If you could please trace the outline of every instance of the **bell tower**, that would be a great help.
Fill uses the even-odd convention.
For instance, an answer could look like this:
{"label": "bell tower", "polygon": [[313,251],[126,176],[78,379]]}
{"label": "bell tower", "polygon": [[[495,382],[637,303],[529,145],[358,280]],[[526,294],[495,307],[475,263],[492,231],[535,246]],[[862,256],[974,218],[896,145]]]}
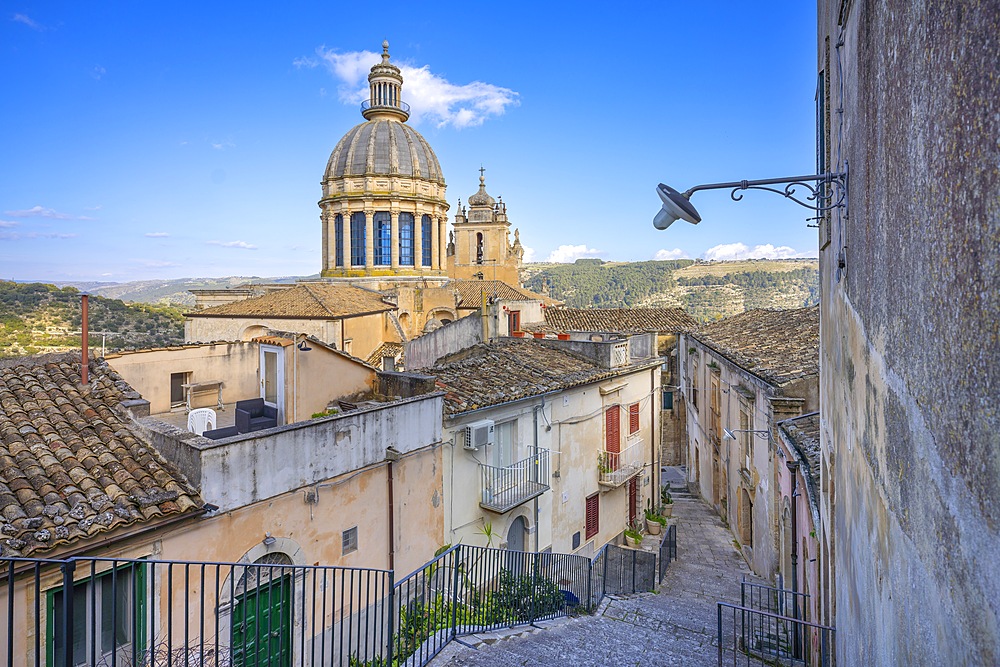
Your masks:
{"label": "bell tower", "polygon": [[487,193],[485,185],[485,169],[480,167],[479,190],[468,199],[468,208],[462,206],[460,200],[454,222],[454,239],[448,248],[448,272],[450,277],[457,279],[470,279],[501,280],[512,286],[520,286],[519,273],[523,252],[516,230],[514,245],[510,244],[510,224],[502,197],[498,201]]}

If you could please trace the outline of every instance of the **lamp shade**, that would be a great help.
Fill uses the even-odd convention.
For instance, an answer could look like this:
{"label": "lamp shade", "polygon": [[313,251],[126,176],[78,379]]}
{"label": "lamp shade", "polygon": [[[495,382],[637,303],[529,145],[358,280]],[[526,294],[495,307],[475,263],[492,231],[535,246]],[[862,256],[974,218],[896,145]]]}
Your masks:
{"label": "lamp shade", "polygon": [[662,207],[653,220],[654,228],[661,230],[665,230],[674,222],[680,218],[694,225],[701,221],[700,215],[690,202],[684,195],[667,185],[660,183],[657,187],[657,193],[662,201]]}

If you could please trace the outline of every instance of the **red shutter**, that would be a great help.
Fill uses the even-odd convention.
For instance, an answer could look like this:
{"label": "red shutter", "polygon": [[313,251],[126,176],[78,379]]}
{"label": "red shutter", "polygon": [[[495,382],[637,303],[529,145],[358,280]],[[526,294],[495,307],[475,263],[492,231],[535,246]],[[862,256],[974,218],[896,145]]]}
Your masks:
{"label": "red shutter", "polygon": [[606,451],[612,453],[620,453],[620,423],[619,408],[617,405],[611,407],[606,410]]}
{"label": "red shutter", "polygon": [[599,532],[599,493],[586,498],[586,510],[585,515],[586,529],[585,531],[587,540],[593,537]]}
{"label": "red shutter", "polygon": [[638,488],[637,477],[634,477],[629,480],[628,487],[628,501],[629,523],[631,526],[637,520],[638,494]]}
{"label": "red shutter", "polygon": [[636,403],[629,406],[629,435],[634,434],[639,431],[639,404]]}

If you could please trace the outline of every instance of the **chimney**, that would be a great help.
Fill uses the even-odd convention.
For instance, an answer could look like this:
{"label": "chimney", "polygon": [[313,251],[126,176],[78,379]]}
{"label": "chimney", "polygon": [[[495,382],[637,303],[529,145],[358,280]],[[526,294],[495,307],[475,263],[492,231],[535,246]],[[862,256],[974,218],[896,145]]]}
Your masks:
{"label": "chimney", "polygon": [[88,343],[89,337],[88,314],[88,294],[84,292],[81,296],[82,318],[81,322],[82,324],[81,330],[82,338],[82,363],[81,380],[83,385],[87,385],[89,381],[89,356]]}

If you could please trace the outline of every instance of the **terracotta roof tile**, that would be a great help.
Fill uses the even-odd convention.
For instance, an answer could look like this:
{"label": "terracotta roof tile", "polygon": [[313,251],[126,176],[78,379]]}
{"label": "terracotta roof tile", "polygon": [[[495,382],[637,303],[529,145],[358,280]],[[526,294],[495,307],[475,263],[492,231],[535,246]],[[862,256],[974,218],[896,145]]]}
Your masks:
{"label": "terracotta roof tile", "polygon": [[548,306],[561,303],[548,297],[520,287],[514,287],[500,280],[455,280],[448,285],[458,292],[460,301],[459,308],[465,309],[474,308],[479,308],[481,304],[483,291],[488,296],[494,296],[500,300],[512,301],[527,300],[540,300]]}
{"label": "terracotta roof tile", "polygon": [[344,284],[318,283],[300,283],[293,287],[274,291],[261,296],[212,307],[188,313],[187,317],[261,317],[307,319],[338,319],[391,310],[393,306],[385,301],[380,293]]}
{"label": "terracotta roof tile", "polygon": [[130,427],[129,418],[119,409],[120,402],[140,396],[103,362],[90,362],[91,381],[89,387],[81,388],[79,355],[29,357],[5,361],[0,367],[0,556],[33,556],[73,541],[160,516],[190,512],[203,504],[195,489]]}
{"label": "terracotta roof tile", "polygon": [[396,359],[403,353],[403,344],[395,342],[384,342],[370,354],[367,360],[368,364],[377,368],[382,369],[383,358],[388,357]]}
{"label": "terracotta roof tile", "polygon": [[547,308],[544,323],[525,325],[524,330],[558,333],[578,331],[626,333],[644,333],[648,332],[671,333],[692,331],[698,328],[697,322],[682,309],[674,308],[618,308],[596,309],[561,308]]}
{"label": "terracotta roof tile", "polygon": [[444,410],[446,415],[452,415],[592,382],[619,375],[625,369],[612,369],[602,368],[569,352],[551,347],[533,340],[503,339],[495,343],[479,344],[446,358],[425,372],[437,377],[437,387],[445,393]]}
{"label": "terracotta roof tile", "polygon": [[819,373],[819,306],[787,310],[754,309],[704,326],[692,336],[719,352],[741,367],[767,381],[778,385]]}

